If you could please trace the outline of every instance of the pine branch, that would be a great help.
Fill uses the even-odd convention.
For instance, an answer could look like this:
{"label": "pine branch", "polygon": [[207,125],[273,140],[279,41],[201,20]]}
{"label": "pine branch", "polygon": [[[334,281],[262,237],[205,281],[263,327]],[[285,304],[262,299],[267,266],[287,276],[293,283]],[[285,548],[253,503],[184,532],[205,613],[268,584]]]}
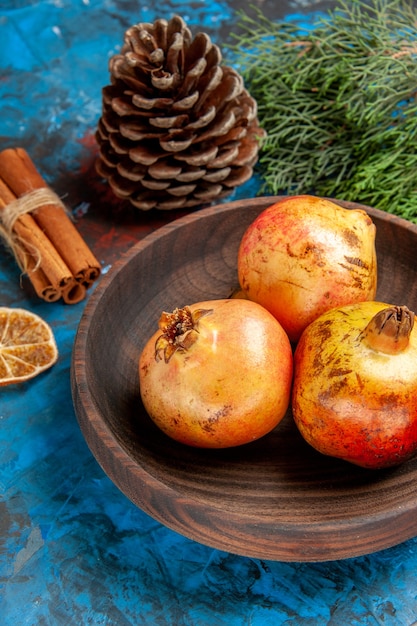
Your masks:
{"label": "pine branch", "polygon": [[261,192],[282,193],[316,193],[369,204],[402,216],[417,223],[417,158],[416,154],[417,124],[417,14],[412,5],[400,0],[372,0],[369,4],[359,0],[340,0],[337,8],[316,22],[310,30],[303,31],[297,23],[271,23],[256,9],[254,19],[242,12],[236,42],[230,49],[251,94],[257,101],[259,121],[267,133],[260,152],[259,168],[265,184]]}

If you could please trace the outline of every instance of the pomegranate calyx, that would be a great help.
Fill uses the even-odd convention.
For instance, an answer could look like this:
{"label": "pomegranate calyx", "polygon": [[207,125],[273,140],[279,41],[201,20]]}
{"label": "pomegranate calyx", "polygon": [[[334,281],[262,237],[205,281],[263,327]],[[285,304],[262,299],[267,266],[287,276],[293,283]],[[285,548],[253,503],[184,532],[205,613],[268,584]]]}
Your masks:
{"label": "pomegranate calyx", "polygon": [[188,306],[181,308],[176,308],[172,313],[162,312],[158,325],[162,333],[156,340],[155,345],[155,360],[161,360],[161,351],[164,357],[165,363],[168,363],[173,354],[178,350],[183,351],[188,351],[198,337],[198,322],[202,317],[211,313],[213,309],[198,309],[193,312]]}
{"label": "pomegranate calyx", "polygon": [[415,314],[404,305],[402,306],[390,306],[378,312],[369,322],[362,334],[362,339],[368,346],[377,351],[394,355],[403,351],[408,347],[410,334],[413,328]]}

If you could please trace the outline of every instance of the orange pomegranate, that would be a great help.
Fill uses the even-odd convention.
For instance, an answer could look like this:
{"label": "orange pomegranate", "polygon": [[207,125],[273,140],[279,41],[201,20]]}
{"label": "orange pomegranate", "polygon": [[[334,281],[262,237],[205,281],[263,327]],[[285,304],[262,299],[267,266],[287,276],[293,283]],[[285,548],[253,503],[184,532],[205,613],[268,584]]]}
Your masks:
{"label": "orange pomegranate", "polygon": [[375,242],[375,226],[366,212],[360,209],[346,209],[328,200],[308,195],[286,197],[264,210],[247,229],[242,238],[238,254],[238,271],[240,286],[248,298],[259,303],[269,310],[283,326],[292,342],[297,342],[304,328],[321,314],[334,307],[375,298],[377,278]]}
{"label": "orange pomegranate", "polygon": [[322,454],[340,458],[365,468],[376,469],[398,465],[413,455],[417,448],[417,331],[414,327],[414,313],[404,306],[394,306],[379,302],[364,302],[335,309],[322,315],[305,330],[297,346],[294,357],[294,383],[292,395],[292,407],[294,419],[304,439]]}
{"label": "orange pomegranate", "polygon": [[259,304],[245,300],[225,299],[199,302],[161,315],[158,331],[147,341],[139,360],[139,377],[141,397],[146,411],[159,428],[173,439],[191,446],[209,448],[222,448],[236,446],[256,440],[274,429],[284,416],[289,405],[293,370],[293,358],[289,339],[277,320]]}

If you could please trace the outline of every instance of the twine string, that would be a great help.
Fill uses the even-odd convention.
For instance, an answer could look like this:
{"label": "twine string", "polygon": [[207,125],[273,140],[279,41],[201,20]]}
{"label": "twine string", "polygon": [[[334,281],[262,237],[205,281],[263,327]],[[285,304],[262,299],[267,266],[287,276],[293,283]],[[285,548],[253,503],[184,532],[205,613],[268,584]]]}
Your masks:
{"label": "twine string", "polygon": [[17,220],[23,215],[32,213],[42,206],[53,205],[58,205],[67,213],[67,209],[58,196],[53,190],[48,187],[43,187],[28,192],[17,198],[5,206],[0,212],[0,236],[11,250],[21,270],[26,273],[28,272],[28,261],[26,251],[33,257],[35,264],[31,271],[38,269],[41,263],[41,253],[39,249],[24,238],[17,235],[14,231],[14,227]]}

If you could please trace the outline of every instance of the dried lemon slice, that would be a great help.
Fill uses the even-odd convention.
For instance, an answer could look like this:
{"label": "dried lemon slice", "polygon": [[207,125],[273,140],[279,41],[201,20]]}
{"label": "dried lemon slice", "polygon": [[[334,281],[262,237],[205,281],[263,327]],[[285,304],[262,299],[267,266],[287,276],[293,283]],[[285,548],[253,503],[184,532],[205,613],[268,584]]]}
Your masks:
{"label": "dried lemon slice", "polygon": [[52,330],[44,320],[32,312],[18,308],[0,307],[0,386],[25,381],[37,375],[54,364],[58,357],[58,351]]}

